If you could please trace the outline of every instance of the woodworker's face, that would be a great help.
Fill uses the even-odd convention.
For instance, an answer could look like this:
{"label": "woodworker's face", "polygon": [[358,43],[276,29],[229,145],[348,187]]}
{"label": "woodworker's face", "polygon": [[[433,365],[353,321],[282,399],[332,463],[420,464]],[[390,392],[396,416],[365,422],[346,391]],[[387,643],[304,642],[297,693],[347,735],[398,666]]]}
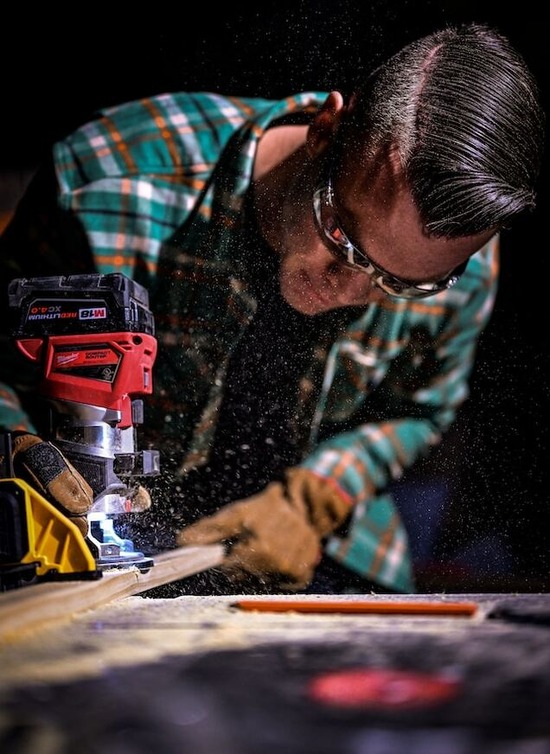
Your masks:
{"label": "woodworker's face", "polygon": [[417,287],[436,285],[445,288],[447,281],[455,272],[459,273],[467,260],[490,239],[495,231],[459,238],[437,238],[426,233],[403,177],[387,162],[373,170],[366,186],[364,169],[351,165],[339,175],[326,176],[326,162],[321,155],[306,166],[301,174],[296,176],[285,201],[281,233],[280,289],[285,300],[297,310],[309,316],[346,306],[365,306],[381,297],[401,295],[407,298],[420,297]]}

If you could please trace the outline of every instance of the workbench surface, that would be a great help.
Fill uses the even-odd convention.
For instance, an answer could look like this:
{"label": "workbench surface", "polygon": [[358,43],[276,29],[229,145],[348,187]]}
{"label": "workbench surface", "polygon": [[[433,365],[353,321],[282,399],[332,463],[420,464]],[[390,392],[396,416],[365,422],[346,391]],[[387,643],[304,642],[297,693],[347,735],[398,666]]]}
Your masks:
{"label": "workbench surface", "polygon": [[[475,754],[548,754],[550,747],[550,594],[451,595],[284,597],[285,602],[320,604],[328,601],[378,605],[468,603],[477,608],[472,616],[316,613],[256,611],[235,606],[241,596],[152,599],[142,596],[130,596],[74,616],[70,621],[0,643],[0,751],[4,754],[98,753],[105,754],[186,754],[333,754]],[[262,603],[267,597],[248,598]]]}

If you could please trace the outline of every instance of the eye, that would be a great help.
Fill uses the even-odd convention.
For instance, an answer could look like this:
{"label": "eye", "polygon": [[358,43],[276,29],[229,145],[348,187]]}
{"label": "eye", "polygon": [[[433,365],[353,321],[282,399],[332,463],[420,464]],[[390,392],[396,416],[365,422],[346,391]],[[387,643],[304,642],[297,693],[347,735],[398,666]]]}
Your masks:
{"label": "eye", "polygon": [[343,267],[347,267],[345,262],[334,259],[329,263],[327,271],[329,275],[339,275]]}

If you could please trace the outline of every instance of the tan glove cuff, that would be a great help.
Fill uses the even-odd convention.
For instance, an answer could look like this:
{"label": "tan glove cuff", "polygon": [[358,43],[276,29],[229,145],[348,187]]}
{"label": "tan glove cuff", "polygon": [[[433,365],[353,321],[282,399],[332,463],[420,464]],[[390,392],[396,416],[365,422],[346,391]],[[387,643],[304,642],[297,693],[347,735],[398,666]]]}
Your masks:
{"label": "tan glove cuff", "polygon": [[56,447],[52,443],[44,441],[32,434],[22,434],[15,437],[13,441],[13,460],[15,473],[26,479],[34,486],[36,490],[55,502],[58,506],[70,514],[78,516],[87,513],[93,503],[93,492],[90,486]]}
{"label": "tan glove cuff", "polygon": [[296,467],[287,470],[286,475],[287,495],[294,506],[303,510],[308,521],[322,539],[342,525],[351,513],[351,500],[329,480],[315,474],[311,470]]}

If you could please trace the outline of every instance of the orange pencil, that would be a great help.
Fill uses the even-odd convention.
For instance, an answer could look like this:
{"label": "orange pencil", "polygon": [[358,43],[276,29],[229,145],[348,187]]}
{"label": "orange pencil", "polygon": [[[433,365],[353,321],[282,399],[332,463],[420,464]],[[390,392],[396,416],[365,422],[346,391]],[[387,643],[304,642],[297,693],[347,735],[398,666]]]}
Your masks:
{"label": "orange pencil", "polygon": [[404,601],[349,600],[311,600],[259,599],[244,599],[231,604],[241,610],[268,612],[334,613],[363,614],[389,614],[434,616],[435,615],[468,617],[474,615],[477,610],[477,604],[470,602],[452,602]]}

